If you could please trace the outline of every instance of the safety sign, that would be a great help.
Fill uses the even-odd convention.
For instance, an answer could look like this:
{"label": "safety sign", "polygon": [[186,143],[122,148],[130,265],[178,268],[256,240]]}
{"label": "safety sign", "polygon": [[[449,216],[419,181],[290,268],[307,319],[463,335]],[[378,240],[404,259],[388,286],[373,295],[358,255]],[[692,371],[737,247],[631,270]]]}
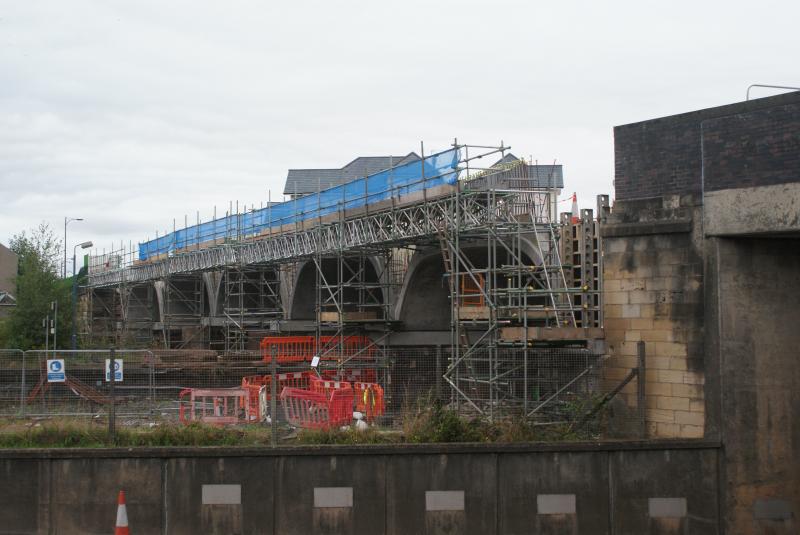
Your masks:
{"label": "safety sign", "polygon": [[64,359],[47,359],[47,378],[48,382],[65,382],[66,379],[65,374],[65,368]]}
{"label": "safety sign", "polygon": [[[114,359],[114,382],[123,382],[123,359]],[[105,379],[107,382],[111,382],[110,371],[110,359],[105,359]]]}

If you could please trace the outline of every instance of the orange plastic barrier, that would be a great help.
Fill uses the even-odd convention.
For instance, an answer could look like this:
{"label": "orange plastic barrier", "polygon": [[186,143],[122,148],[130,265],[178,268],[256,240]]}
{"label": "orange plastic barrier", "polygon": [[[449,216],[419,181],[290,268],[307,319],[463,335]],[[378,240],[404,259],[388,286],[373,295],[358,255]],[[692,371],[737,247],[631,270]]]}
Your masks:
{"label": "orange plastic barrier", "polygon": [[[265,394],[265,401],[271,400],[271,375],[255,375],[242,377],[242,388],[247,390],[248,394],[247,398],[242,400],[242,408],[245,404],[249,404],[249,416],[251,420],[261,421],[266,418],[267,414],[262,409],[260,401],[260,392],[263,387]],[[304,389],[308,389],[310,379],[315,376],[314,372],[293,372],[277,374],[278,384],[277,391],[279,392],[286,387],[291,387]]]}
{"label": "orange plastic barrier", "polygon": [[310,362],[316,352],[316,344],[315,337],[311,336],[282,336],[278,337],[265,337],[261,343],[262,357],[265,362],[271,362],[271,356],[274,350],[279,363],[284,363],[308,361]]}
{"label": "orange plastic barrier", "polygon": [[329,394],[320,391],[306,390],[288,387],[283,389],[280,396],[286,419],[290,424],[298,427],[316,429],[328,429],[332,427],[350,424],[352,420],[353,391],[350,387],[331,390]]}
{"label": "orange plastic barrier", "polygon": [[321,393],[328,395],[335,391],[345,389],[353,390],[350,383],[345,381],[331,380],[312,378],[309,385],[309,390]]}
{"label": "orange plastic barrier", "polygon": [[365,336],[353,336],[344,337],[332,336],[321,336],[318,347],[314,336],[288,336],[266,337],[262,340],[260,346],[264,362],[271,362],[271,356],[274,351],[279,363],[303,362],[310,362],[315,355],[319,354],[322,360],[336,360],[340,358],[354,358],[358,360],[370,360],[374,358],[375,352],[375,347],[371,339]]}
{"label": "orange plastic barrier", "polygon": [[[249,406],[246,402],[248,394],[247,389],[239,388],[207,389],[189,388],[181,391],[179,397],[180,404],[179,409],[179,420],[185,424],[195,421],[220,425],[242,423],[249,421]],[[188,395],[188,401],[184,399]]]}
{"label": "orange plastic barrier", "polygon": [[350,382],[377,382],[377,373],[375,369],[370,368],[368,369],[346,369],[342,370],[341,374],[335,369],[320,370],[320,375],[325,379],[333,380],[335,379],[339,379]]}
{"label": "orange plastic barrier", "polygon": [[353,383],[355,404],[356,410],[364,414],[367,421],[372,421],[376,416],[380,416],[385,413],[384,392],[381,386],[376,383],[358,382]]}

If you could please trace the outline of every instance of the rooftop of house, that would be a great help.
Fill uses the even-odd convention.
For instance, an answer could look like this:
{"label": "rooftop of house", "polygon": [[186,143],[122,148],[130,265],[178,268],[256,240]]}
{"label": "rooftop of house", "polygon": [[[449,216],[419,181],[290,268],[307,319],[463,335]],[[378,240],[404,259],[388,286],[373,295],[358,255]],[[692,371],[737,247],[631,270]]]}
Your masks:
{"label": "rooftop of house", "polygon": [[312,193],[332,187],[374,174],[392,167],[419,160],[417,153],[411,152],[404,156],[366,156],[358,157],[339,169],[289,169],[283,193],[287,195],[302,195]]}
{"label": "rooftop of house", "polygon": [[[527,168],[527,176],[536,182],[536,187],[563,189],[564,185],[563,176],[563,166],[559,164],[526,164]],[[521,160],[511,153],[509,153],[493,164],[493,167],[510,164]]]}
{"label": "rooftop of house", "polygon": [[[358,157],[339,169],[289,169],[283,193],[283,195],[300,196],[316,192],[374,174],[392,167],[419,160],[417,153],[411,152],[404,156],[364,156]],[[528,176],[538,182],[541,187],[563,188],[563,169],[561,165],[537,165],[527,164]],[[492,165],[497,166],[512,163],[520,160],[514,155],[509,153]]]}

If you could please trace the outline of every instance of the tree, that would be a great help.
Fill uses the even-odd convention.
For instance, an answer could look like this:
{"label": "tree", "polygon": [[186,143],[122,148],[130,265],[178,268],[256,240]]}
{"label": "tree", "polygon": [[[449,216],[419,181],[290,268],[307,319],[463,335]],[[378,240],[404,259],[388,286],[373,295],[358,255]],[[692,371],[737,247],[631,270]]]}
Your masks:
{"label": "tree", "polygon": [[[5,346],[22,349],[44,348],[45,344],[45,332],[42,322],[49,313],[52,318],[51,302],[58,301],[58,327],[56,347],[63,348],[69,347],[71,314],[70,297],[71,280],[58,279],[58,259],[62,250],[61,242],[47,223],[43,222],[29,234],[24,231],[10,239],[10,248],[18,255],[19,265],[16,281],[16,306],[8,318],[4,330],[6,334]],[[51,335],[51,347],[54,347]]]}

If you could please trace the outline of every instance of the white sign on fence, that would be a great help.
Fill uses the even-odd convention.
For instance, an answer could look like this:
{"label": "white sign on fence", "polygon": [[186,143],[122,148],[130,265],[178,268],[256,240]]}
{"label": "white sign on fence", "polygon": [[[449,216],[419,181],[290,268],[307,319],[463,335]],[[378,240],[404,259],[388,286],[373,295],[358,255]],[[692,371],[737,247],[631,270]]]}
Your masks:
{"label": "white sign on fence", "polygon": [[[123,359],[115,359],[114,364],[114,382],[123,382]],[[105,359],[105,380],[109,382],[111,381],[110,374],[110,359]]]}
{"label": "white sign on fence", "polygon": [[48,382],[65,382],[66,379],[65,374],[65,363],[64,359],[47,359],[47,378]]}

